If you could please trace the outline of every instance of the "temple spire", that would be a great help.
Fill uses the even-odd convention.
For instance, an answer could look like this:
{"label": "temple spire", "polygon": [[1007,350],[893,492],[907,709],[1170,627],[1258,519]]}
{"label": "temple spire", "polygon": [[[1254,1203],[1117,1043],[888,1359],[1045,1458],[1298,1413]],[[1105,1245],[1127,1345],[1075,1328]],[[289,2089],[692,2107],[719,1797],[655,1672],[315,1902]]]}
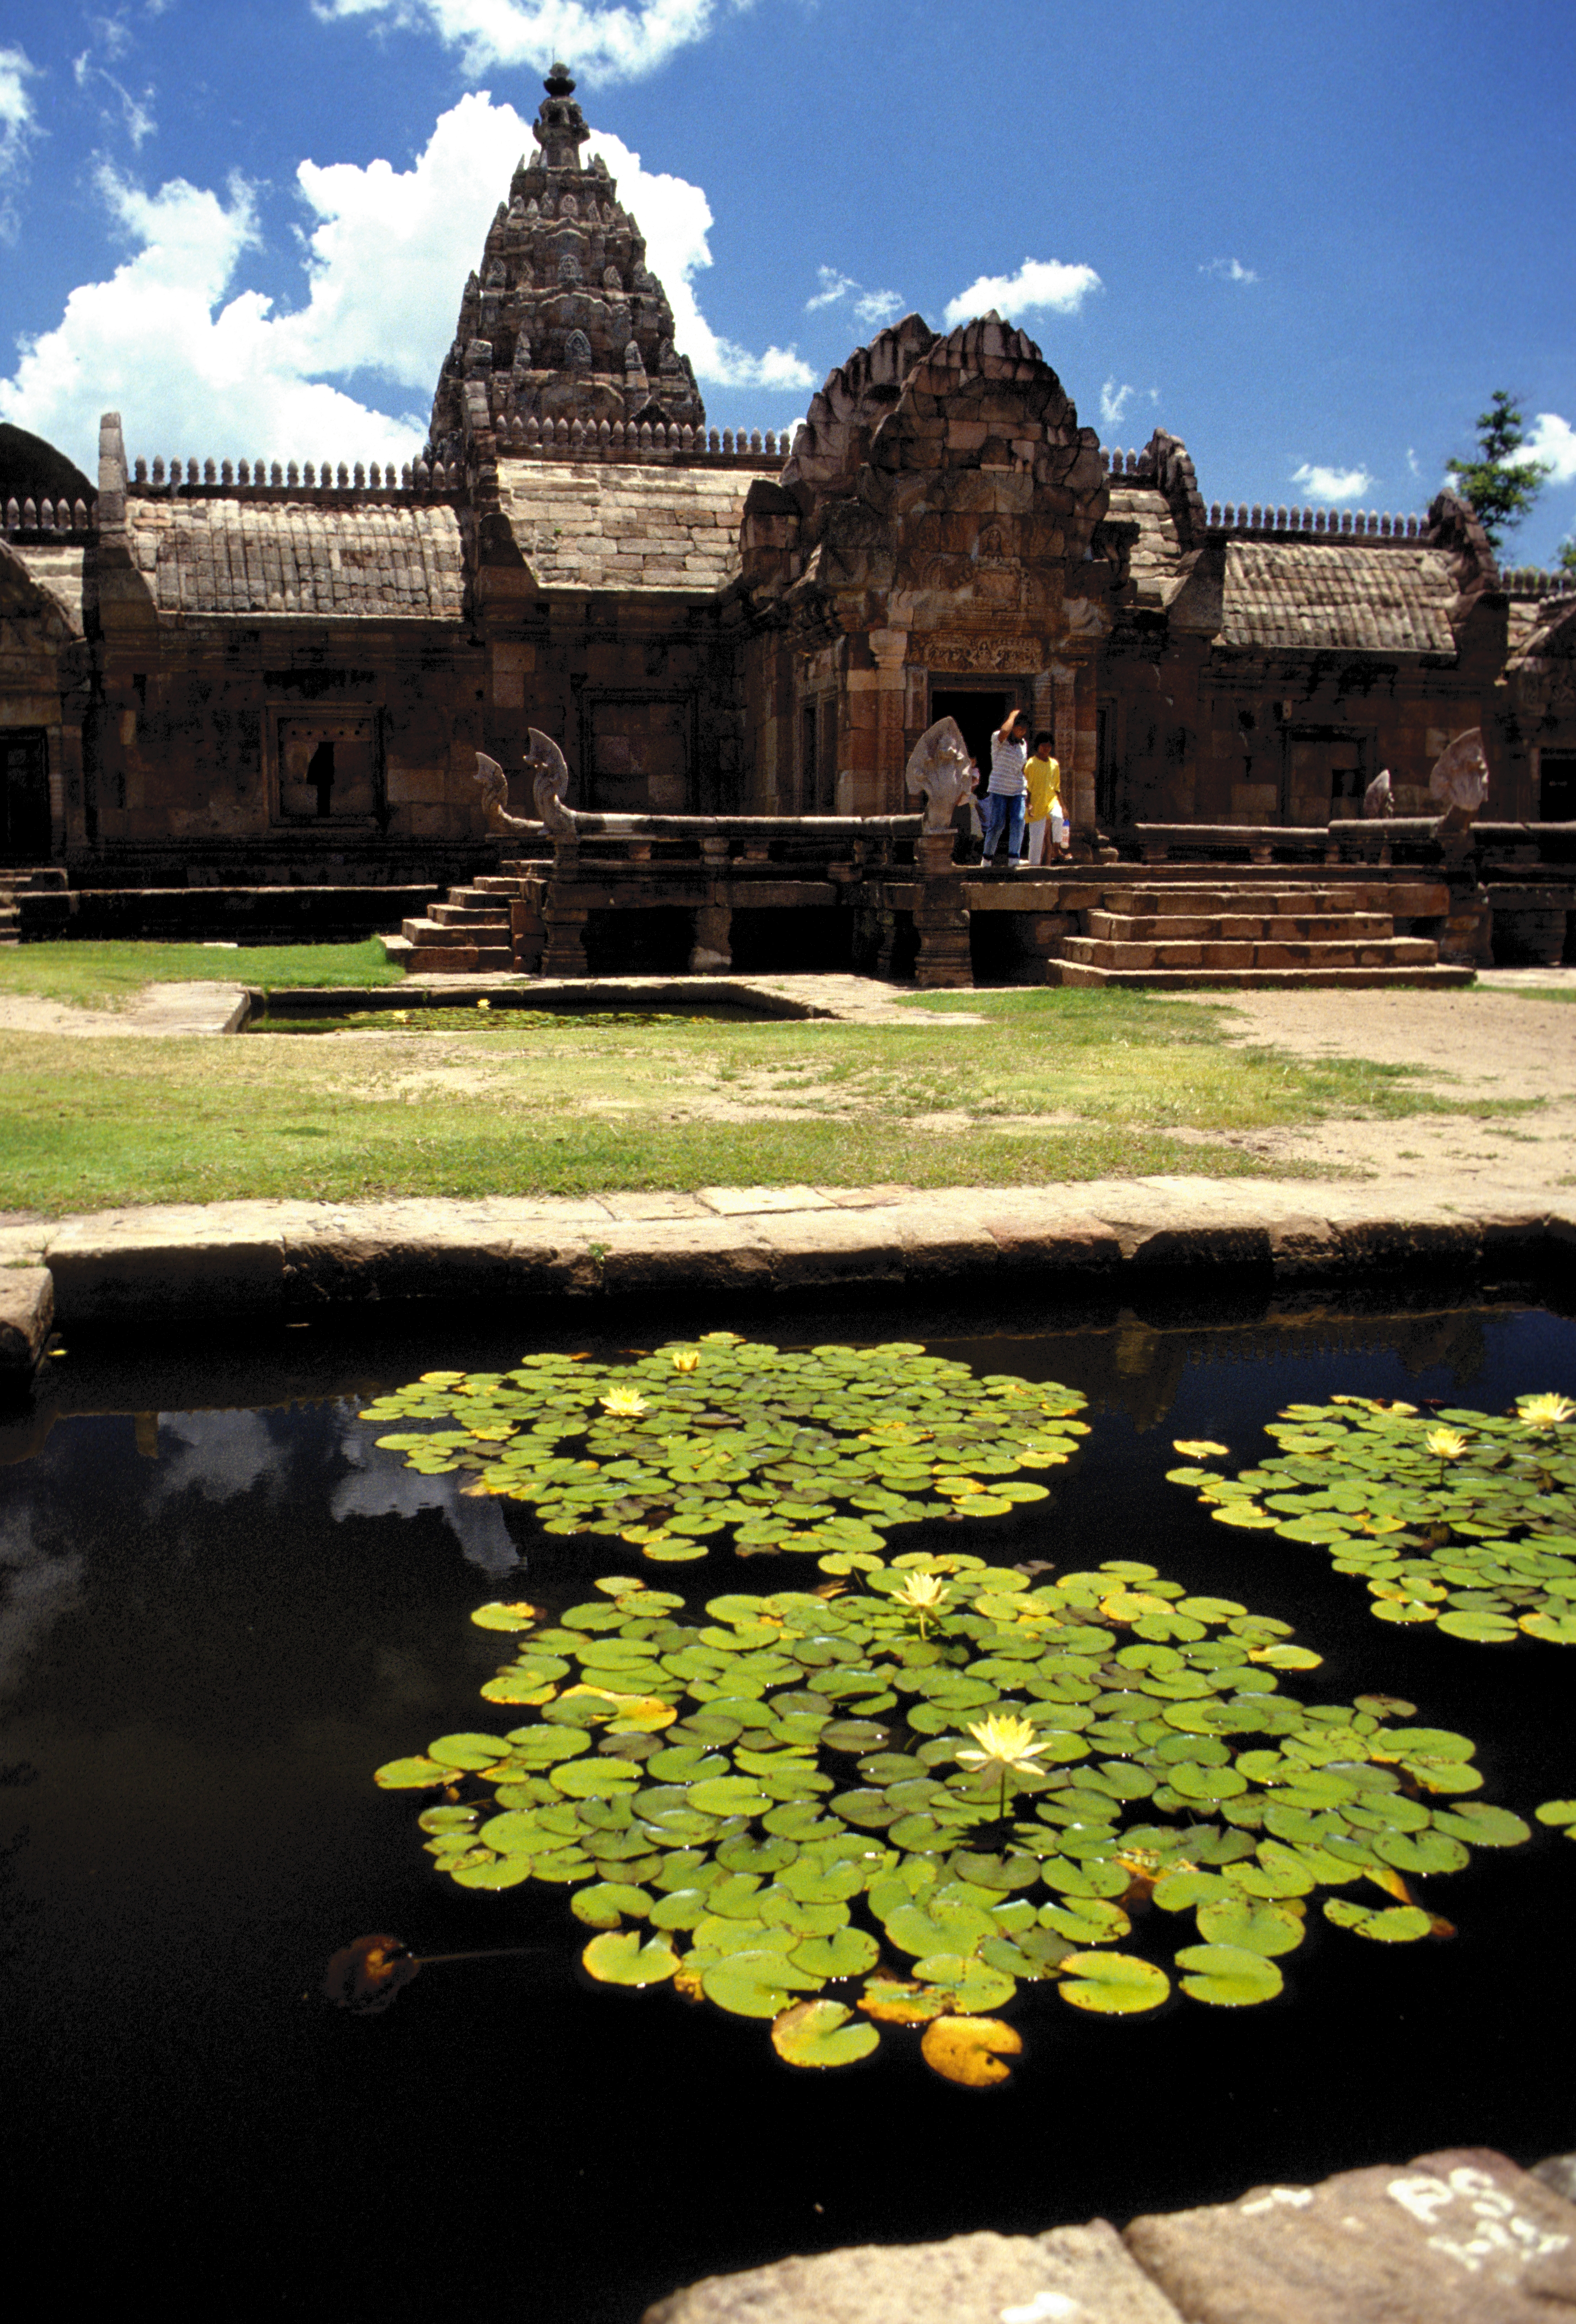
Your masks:
{"label": "temple spire", "polygon": [[431,420],[431,455],[447,461],[459,456],[464,435],[484,426],[511,437],[516,422],[556,428],[558,421],[705,427],[705,412],[690,365],[675,346],[675,319],[662,284],[650,271],[639,224],[618,202],[616,183],[600,155],[582,162],[580,149],[590,134],[574,95],[575,81],[564,64],[554,62],[532,134],[538,151],[521,161],[486,235],[480,267],[465,286],[455,339],[438,383]]}

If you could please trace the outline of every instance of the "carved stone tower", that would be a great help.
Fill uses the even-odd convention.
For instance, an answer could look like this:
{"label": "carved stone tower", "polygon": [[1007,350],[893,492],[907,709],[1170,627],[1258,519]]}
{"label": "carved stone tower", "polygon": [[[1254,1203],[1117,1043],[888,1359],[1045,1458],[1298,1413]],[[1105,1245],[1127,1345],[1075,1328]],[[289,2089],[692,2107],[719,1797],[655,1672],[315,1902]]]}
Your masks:
{"label": "carved stone tower", "polygon": [[463,296],[456,337],[439,377],[432,411],[430,456],[447,460],[460,454],[469,387],[484,387],[493,428],[512,418],[705,426],[705,413],[688,360],[674,347],[674,319],[662,284],[646,269],[646,245],[637,223],[618,203],[616,182],[599,156],[583,166],[579,150],[589,134],[567,68],[554,64],[532,134],[539,152],[520,163],[486,236],[480,272],[470,274]]}

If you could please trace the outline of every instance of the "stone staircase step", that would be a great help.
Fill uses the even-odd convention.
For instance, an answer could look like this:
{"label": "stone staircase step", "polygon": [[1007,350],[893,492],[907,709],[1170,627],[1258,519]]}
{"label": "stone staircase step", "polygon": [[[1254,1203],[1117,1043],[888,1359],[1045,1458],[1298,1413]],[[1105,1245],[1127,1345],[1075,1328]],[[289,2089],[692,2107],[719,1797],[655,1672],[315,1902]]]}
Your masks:
{"label": "stone staircase step", "polygon": [[1133,970],[1115,969],[1066,960],[1047,964],[1061,985],[1153,991],[1342,989],[1407,988],[1457,989],[1471,984],[1476,972],[1471,968],[1437,964],[1229,969],[1203,967]]}
{"label": "stone staircase step", "polygon": [[1063,957],[1084,965],[1127,970],[1181,968],[1298,968],[1428,965],[1437,961],[1437,947],[1430,938],[1392,937],[1356,941],[1161,940],[1122,942],[1082,936],[1064,939]]}
{"label": "stone staircase step", "polygon": [[508,921],[484,923],[446,923],[429,918],[403,919],[401,933],[410,941],[432,948],[448,945],[458,948],[474,947],[478,942],[495,943],[507,936]]}
{"label": "stone staircase step", "polygon": [[493,899],[469,900],[463,892],[451,891],[449,899],[429,907],[429,917],[438,926],[508,925],[508,912]]}
{"label": "stone staircase step", "polygon": [[1370,908],[1370,884],[1355,887],[1233,887],[1223,884],[1211,887],[1151,889],[1139,886],[1105,889],[1106,908],[1128,914],[1168,917],[1177,913],[1212,915],[1229,911],[1258,916],[1335,913]]}
{"label": "stone staircase step", "polygon": [[512,946],[479,945],[429,946],[413,943],[401,963],[407,973],[512,973],[514,964]]}
{"label": "stone staircase step", "polygon": [[1393,936],[1393,919],[1387,914],[1363,912],[1290,914],[1257,914],[1241,911],[1208,914],[1129,915],[1093,909],[1087,915],[1090,936],[1128,942],[1163,940],[1289,940],[1330,939],[1353,943]]}

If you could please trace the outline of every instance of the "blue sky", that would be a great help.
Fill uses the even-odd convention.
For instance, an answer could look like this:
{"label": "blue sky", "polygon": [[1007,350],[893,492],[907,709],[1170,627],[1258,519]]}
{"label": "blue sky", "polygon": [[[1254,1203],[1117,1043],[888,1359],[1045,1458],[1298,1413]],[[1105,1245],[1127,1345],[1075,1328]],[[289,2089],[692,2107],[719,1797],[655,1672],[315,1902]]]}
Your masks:
{"label": "blue sky", "polygon": [[1576,106],[1576,9],[1570,0],[1332,0],[1319,8],[1269,0],[1116,0],[1071,12],[1030,0],[0,0],[0,411],[91,465],[98,410],[118,406],[133,451],[205,456],[405,458],[419,444],[461,290],[558,51],[579,76],[581,101],[668,289],[714,425],[784,426],[816,383],[881,321],[915,308],[938,328],[991,303],[1034,335],[1102,441],[1138,446],[1158,422],[1188,442],[1206,498],[1423,509],[1495,387],[1516,392],[1556,474],[1510,549],[1513,562],[1548,562],[1576,527],[1576,309],[1567,186]]}

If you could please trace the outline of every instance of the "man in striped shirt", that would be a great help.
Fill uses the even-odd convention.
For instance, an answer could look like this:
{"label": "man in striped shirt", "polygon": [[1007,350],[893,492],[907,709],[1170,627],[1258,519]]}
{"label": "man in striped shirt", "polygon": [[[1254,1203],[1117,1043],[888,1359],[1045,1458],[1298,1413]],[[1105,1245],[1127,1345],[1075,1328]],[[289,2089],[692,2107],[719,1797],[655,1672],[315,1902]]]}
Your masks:
{"label": "man in striped shirt", "polygon": [[997,843],[1005,829],[1008,837],[1003,868],[1016,869],[1023,835],[1027,789],[1026,768],[1028,740],[1023,712],[1013,709],[992,737],[991,764],[983,812],[983,862],[991,865],[995,860]]}

